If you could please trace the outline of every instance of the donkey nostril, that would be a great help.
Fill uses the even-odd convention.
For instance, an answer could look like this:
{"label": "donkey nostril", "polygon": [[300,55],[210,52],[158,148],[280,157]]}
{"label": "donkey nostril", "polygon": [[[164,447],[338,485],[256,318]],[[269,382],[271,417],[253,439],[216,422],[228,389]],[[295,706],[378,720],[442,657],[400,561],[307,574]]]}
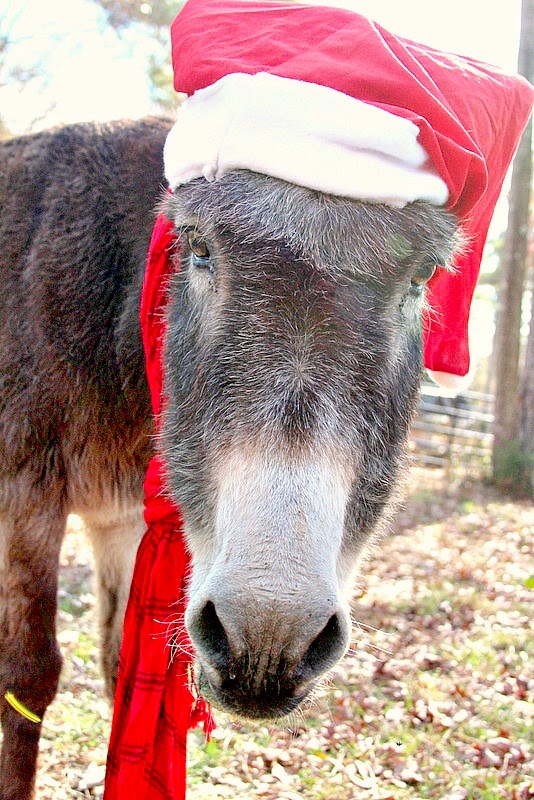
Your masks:
{"label": "donkey nostril", "polygon": [[231,657],[231,651],[229,641],[224,628],[217,614],[213,601],[207,601],[197,618],[192,624],[190,631],[193,640],[199,645],[206,655],[210,657],[214,666],[218,668],[223,668],[227,666]]}
{"label": "donkey nostril", "polygon": [[344,653],[346,646],[344,627],[341,623],[338,614],[333,614],[325,626],[309,646],[299,664],[299,671],[301,670],[305,679],[316,676],[333,666]]}

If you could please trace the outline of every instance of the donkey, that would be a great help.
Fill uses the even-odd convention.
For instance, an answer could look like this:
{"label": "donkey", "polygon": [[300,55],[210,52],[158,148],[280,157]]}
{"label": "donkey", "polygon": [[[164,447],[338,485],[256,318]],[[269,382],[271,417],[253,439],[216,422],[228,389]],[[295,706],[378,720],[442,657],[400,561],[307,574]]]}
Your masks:
{"label": "donkey", "polygon": [[155,119],[132,123],[72,126],[6,142],[0,149],[1,244],[0,589],[0,698],[3,733],[0,800],[26,800],[32,796],[40,729],[3,700],[8,691],[41,719],[56,692],[61,660],[55,637],[58,558],[68,512],[84,518],[94,546],[99,595],[104,675],[112,696],[123,612],[142,524],[142,477],[155,446],[138,320],[145,256],[158,200],[175,226],[179,267],[170,282],[164,370],[166,403],[158,445],[168,466],[171,493],[183,511],[192,567],[186,623],[196,652],[198,681],[205,698],[230,711],[247,717],[279,717],[295,707],[346,651],[350,636],[349,597],[353,573],[393,508],[421,375],[421,322],[425,283],[436,267],[448,264],[458,244],[457,224],[447,212],[419,201],[400,209],[337,198],[239,169],[212,184],[198,178],[162,200],[162,145],[171,122]]}

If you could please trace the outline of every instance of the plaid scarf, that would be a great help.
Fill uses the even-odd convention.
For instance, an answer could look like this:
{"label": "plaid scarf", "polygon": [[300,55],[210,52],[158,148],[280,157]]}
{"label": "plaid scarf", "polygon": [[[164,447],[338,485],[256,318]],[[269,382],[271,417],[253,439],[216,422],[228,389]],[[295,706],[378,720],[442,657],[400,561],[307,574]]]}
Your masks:
{"label": "plaid scarf", "polygon": [[[189,559],[182,536],[182,519],[178,508],[162,494],[163,471],[160,459],[156,457],[151,460],[145,481],[145,520],[147,529],[138,551],[128,606],[126,611],[105,786],[105,800],[178,800],[185,797],[186,769],[186,737],[188,729],[203,721],[207,736],[213,727],[211,712],[201,699],[194,699],[190,689],[191,647],[183,623],[186,581],[189,568]],[[150,246],[142,297],[141,320],[147,372],[155,418],[159,418],[161,407],[162,377],[162,350],[165,334],[164,313],[167,285],[172,265],[170,255],[173,244],[172,224],[160,216],[155,225]]]}

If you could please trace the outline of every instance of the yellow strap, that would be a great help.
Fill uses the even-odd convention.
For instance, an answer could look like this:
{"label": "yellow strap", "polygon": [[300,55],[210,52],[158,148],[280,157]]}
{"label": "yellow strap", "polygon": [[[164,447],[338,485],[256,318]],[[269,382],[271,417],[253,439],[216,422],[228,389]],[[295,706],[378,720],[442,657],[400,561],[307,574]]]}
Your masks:
{"label": "yellow strap", "polygon": [[10,692],[6,692],[4,696],[6,700],[12,707],[14,709],[24,717],[30,721],[36,723],[41,722],[41,718],[32,712],[28,709]]}

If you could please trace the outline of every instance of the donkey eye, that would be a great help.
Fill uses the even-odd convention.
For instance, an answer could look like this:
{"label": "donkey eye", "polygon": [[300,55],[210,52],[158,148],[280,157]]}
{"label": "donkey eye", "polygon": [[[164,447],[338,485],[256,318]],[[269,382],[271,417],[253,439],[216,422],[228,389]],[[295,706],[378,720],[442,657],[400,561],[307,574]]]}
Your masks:
{"label": "donkey eye", "polygon": [[195,264],[199,266],[207,266],[210,258],[210,252],[205,241],[203,240],[195,230],[190,230],[187,234],[188,245],[193,255]]}
{"label": "donkey eye", "polygon": [[412,287],[419,288],[423,287],[424,284],[427,283],[434,274],[436,270],[436,265],[429,261],[423,263],[418,269],[413,276],[411,280]]}

